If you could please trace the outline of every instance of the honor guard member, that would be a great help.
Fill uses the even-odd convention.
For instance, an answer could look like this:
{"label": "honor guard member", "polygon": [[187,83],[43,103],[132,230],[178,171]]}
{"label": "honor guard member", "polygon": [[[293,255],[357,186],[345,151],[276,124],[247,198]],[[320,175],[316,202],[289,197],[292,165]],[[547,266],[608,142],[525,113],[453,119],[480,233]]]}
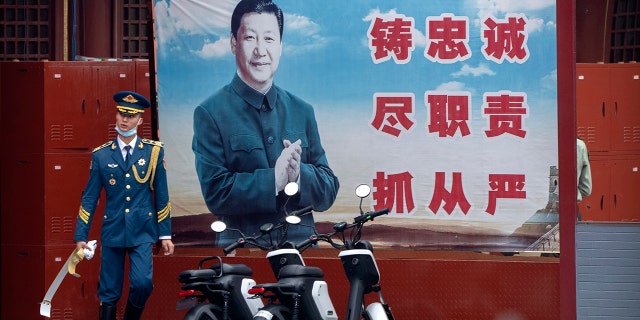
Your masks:
{"label": "honor guard member", "polygon": [[117,107],[115,130],[118,134],[117,138],[102,145],[93,150],[89,179],[83,194],[79,211],[74,238],[78,248],[88,248],[87,240],[92,221],[96,213],[96,208],[102,189],[106,194],[106,207],[102,215],[102,223],[100,239],[101,249],[101,261],[98,294],[100,301],[99,320],[116,320],[116,305],[121,296],[124,276],[125,256],[129,254],[129,294],[124,316],[126,320],[139,319],[153,288],[152,277],[152,254],[153,244],[160,240],[164,255],[173,254],[174,246],[171,240],[171,208],[169,199],[163,146],[161,142],[141,138],[137,136],[137,127],[143,122],[142,113],[151,105],[144,96],[134,92],[124,91],[114,94]]}

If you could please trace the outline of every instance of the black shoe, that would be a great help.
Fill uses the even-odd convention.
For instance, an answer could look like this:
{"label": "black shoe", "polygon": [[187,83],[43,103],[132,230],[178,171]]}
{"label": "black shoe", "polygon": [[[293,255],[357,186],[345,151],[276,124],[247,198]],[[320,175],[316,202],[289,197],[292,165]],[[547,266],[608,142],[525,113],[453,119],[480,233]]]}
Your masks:
{"label": "black shoe", "polygon": [[139,320],[141,317],[144,307],[138,307],[134,305],[129,301],[128,300],[126,307],[123,320]]}
{"label": "black shoe", "polygon": [[116,320],[116,315],[117,309],[115,305],[100,304],[99,316],[99,320]]}

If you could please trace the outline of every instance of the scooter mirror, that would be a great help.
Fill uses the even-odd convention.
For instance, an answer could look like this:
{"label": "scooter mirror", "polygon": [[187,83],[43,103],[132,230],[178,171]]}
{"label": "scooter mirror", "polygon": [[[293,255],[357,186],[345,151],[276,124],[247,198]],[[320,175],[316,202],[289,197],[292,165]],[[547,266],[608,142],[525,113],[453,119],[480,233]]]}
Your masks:
{"label": "scooter mirror", "polygon": [[292,196],[298,193],[299,187],[297,183],[295,182],[290,182],[285,186],[284,190],[285,194],[289,196]]}
{"label": "scooter mirror", "polygon": [[225,231],[226,229],[226,225],[224,222],[220,221],[214,221],[211,225],[211,229],[215,232],[219,233]]}
{"label": "scooter mirror", "polygon": [[285,219],[287,223],[292,224],[299,224],[301,222],[301,218],[297,216],[293,215],[290,215],[285,218]]}
{"label": "scooter mirror", "polygon": [[368,185],[364,184],[361,184],[357,186],[355,190],[355,194],[360,198],[364,198],[368,196],[370,194],[371,190],[371,189]]}

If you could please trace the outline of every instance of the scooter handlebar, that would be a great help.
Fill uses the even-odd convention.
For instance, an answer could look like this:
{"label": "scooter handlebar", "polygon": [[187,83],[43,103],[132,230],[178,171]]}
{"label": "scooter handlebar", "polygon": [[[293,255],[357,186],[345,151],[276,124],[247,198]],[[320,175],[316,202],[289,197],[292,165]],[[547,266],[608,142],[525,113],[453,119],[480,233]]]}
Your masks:
{"label": "scooter handlebar", "polygon": [[383,208],[383,209],[375,211],[371,211],[364,214],[355,218],[354,219],[354,223],[358,224],[361,223],[374,220],[374,218],[379,217],[377,216],[385,215],[389,213],[389,208]]}
{"label": "scooter handlebar", "polygon": [[298,216],[306,214],[312,211],[313,210],[313,206],[310,205],[310,206],[305,207],[301,209],[294,211],[289,214],[290,215]]}
{"label": "scooter handlebar", "polygon": [[[272,250],[279,247],[284,248],[291,248],[296,246],[287,241],[281,241],[276,244],[270,241],[268,243],[260,243],[259,239],[275,230],[280,229],[286,226],[288,222],[282,221],[280,224],[274,227],[269,223],[270,227],[265,229],[259,236],[245,236],[240,230],[232,229],[239,232],[242,237],[235,242],[229,245],[222,250],[227,255],[238,247],[243,247],[247,245],[253,246],[266,251]],[[287,216],[301,216],[312,212],[314,206],[308,206],[292,212]]]}
{"label": "scooter handlebar", "polygon": [[295,249],[301,252],[302,251],[303,251],[312,245],[318,242],[318,237],[314,235],[295,245]]}
{"label": "scooter handlebar", "polygon": [[242,239],[239,239],[235,242],[229,245],[223,249],[224,254],[227,255],[234,250],[239,247],[244,245],[246,242],[244,238],[240,238]]}

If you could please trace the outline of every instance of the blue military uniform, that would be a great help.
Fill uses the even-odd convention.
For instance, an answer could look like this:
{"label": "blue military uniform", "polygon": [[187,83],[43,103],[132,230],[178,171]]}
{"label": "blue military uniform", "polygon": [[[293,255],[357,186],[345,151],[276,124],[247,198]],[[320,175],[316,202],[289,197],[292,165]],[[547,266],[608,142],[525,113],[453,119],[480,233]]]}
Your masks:
{"label": "blue military uniform", "polygon": [[[100,239],[101,246],[101,259],[100,278],[98,295],[103,305],[115,307],[121,295],[124,275],[124,265],[125,255],[129,254],[130,264],[130,290],[128,302],[142,309],[152,290],[152,245],[161,238],[171,238],[171,207],[169,199],[163,146],[161,142],[136,137],[127,162],[117,139],[106,143],[93,150],[89,179],[83,194],[74,237],[75,242],[86,241],[94,217],[97,213],[96,208],[101,192],[104,188],[106,196],[106,207],[102,215],[102,223]],[[134,92],[118,92],[114,97],[119,112],[123,115],[141,113],[149,104],[148,100]]]}
{"label": "blue military uniform", "polygon": [[[170,213],[170,206],[163,158],[164,154],[162,143],[152,140],[136,138],[138,139],[127,164],[123,158],[117,141],[110,141],[99,147],[93,151],[90,177],[84,192],[76,226],[75,241],[86,241],[101,191],[104,187],[106,194],[106,207],[104,212],[100,239],[103,246],[118,247],[130,247],[139,245],[143,243],[153,243],[157,241],[159,236],[171,236]],[[153,196],[155,192],[155,204]]]}

